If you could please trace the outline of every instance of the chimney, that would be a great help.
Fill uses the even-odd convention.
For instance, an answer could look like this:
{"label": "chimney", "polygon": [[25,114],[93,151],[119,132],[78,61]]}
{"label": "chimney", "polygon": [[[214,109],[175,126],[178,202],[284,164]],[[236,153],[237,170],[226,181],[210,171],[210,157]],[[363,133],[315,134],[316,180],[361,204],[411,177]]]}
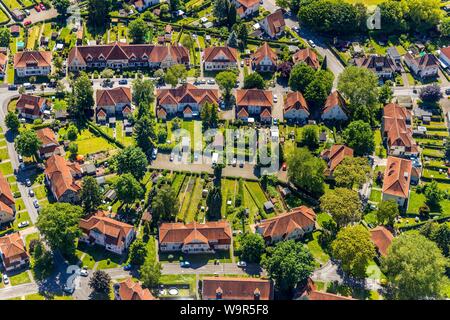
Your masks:
{"label": "chimney", "polygon": [[219,286],[216,290],[216,298],[217,300],[221,300],[222,298],[222,294],[223,292],[221,288]]}
{"label": "chimney", "polygon": [[257,287],[254,291],[254,299],[256,300],[260,300],[260,291]]}

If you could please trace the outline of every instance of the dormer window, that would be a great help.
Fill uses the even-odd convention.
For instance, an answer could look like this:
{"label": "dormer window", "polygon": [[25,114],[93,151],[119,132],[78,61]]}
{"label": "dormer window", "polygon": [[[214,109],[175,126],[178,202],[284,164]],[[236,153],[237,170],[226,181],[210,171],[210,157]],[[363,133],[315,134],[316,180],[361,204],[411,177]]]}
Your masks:
{"label": "dormer window", "polygon": [[216,299],[221,300],[222,298],[222,296],[223,292],[221,288],[219,288],[221,287],[217,288],[216,293]]}

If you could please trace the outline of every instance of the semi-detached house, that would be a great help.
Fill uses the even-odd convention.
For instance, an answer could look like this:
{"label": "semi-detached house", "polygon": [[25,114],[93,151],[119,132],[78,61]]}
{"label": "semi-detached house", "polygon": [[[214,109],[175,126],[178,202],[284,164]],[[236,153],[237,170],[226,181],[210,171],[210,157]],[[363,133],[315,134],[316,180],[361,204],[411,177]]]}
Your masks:
{"label": "semi-detached house", "polygon": [[23,51],[15,54],[14,59],[14,68],[18,77],[41,76],[46,76],[51,73],[52,61],[52,51]]}
{"label": "semi-detached house", "polygon": [[238,67],[238,51],[234,48],[226,46],[218,46],[216,47],[209,47],[204,49],[203,57],[204,69],[207,71],[215,71],[220,70],[233,69]]}

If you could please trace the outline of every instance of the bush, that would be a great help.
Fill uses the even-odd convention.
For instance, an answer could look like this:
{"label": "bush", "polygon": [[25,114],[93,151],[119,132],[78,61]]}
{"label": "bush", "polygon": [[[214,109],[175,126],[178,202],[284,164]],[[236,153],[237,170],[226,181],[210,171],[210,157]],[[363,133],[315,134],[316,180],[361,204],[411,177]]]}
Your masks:
{"label": "bush", "polygon": [[168,258],[169,262],[172,262],[174,258],[175,257],[171,254],[167,256],[169,257]]}
{"label": "bush", "polygon": [[419,208],[419,216],[424,217],[425,217],[429,216],[430,212],[430,207],[425,204]]}

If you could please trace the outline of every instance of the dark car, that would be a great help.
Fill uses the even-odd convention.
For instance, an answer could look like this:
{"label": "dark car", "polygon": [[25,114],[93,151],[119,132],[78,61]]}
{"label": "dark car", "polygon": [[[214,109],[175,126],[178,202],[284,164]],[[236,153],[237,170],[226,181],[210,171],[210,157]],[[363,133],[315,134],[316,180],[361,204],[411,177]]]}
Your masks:
{"label": "dark car", "polygon": [[8,90],[17,90],[18,88],[18,86],[13,84],[12,84],[8,86]]}

